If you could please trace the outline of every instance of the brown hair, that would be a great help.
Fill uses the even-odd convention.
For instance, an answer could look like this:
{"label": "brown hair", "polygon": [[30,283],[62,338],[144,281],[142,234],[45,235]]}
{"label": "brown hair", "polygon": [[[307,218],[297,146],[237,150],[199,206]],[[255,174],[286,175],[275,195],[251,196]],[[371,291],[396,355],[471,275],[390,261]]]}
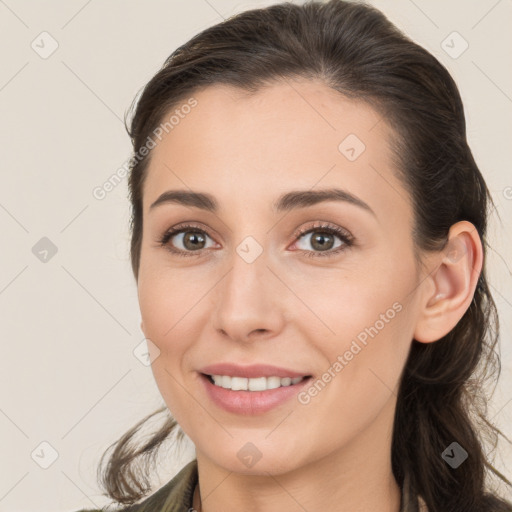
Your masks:
{"label": "brown hair", "polygon": [[[449,227],[462,219],[473,223],[484,245],[484,265],[470,306],[454,329],[435,343],[424,344],[413,340],[399,389],[392,444],[392,467],[399,486],[407,473],[431,512],[501,510],[512,511],[512,505],[488,491],[486,479],[490,470],[508,484],[512,484],[491,465],[484,450],[484,441],[496,447],[499,430],[486,418],[487,396],[484,385],[499,378],[500,360],[496,351],[499,329],[498,315],[487,281],[485,267],[487,216],[492,198],[467,143],[464,111],[458,88],[447,70],[434,56],[400,32],[380,11],[366,4],[331,0],[295,5],[289,2],[243,12],[203,31],[173,52],[156,75],[149,81],[132,110],[133,115],[128,129],[136,156],[168,113],[200,89],[213,84],[228,84],[252,93],[271,83],[297,77],[318,80],[347,97],[362,100],[374,107],[396,133],[392,145],[398,175],[411,196],[414,208],[414,242],[420,264],[422,251],[438,251],[445,248]],[[118,503],[132,504],[150,492],[151,463],[159,447],[177,428],[179,440],[183,433],[165,406],[137,424],[103,454],[98,473],[110,448],[116,446],[100,478],[107,495]],[[132,216],[131,260],[134,276],[138,279],[142,232],[142,207],[143,187],[151,155],[132,158],[129,181]],[[143,446],[136,446],[135,435],[150,417],[161,412],[166,412],[166,422]],[[455,470],[445,463],[440,455],[455,440],[470,454],[467,460]]]}

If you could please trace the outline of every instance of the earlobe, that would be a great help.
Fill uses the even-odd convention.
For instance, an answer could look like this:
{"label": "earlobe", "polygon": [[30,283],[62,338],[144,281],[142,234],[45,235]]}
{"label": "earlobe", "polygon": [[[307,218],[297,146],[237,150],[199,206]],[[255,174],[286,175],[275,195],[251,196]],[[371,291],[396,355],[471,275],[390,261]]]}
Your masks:
{"label": "earlobe", "polygon": [[460,221],[452,226],[448,234],[449,239],[445,248],[433,257],[432,270],[422,283],[422,297],[414,337],[418,342],[427,343],[437,341],[450,332],[457,324],[471,304],[481,271],[483,260],[483,251],[481,241],[475,226],[467,221]]}

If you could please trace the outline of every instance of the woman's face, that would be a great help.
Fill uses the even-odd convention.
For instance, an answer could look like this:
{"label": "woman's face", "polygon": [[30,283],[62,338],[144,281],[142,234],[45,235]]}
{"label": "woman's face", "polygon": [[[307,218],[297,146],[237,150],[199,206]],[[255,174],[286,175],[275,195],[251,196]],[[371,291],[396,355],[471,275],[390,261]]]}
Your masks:
{"label": "woman's face", "polygon": [[[387,124],[369,106],[345,98],[323,85],[305,80],[269,86],[251,97],[224,85],[209,87],[193,95],[197,103],[192,109],[177,107],[181,115],[153,149],[143,196],[143,232],[138,288],[144,335],[157,347],[151,347],[155,380],[169,409],[195,445],[199,456],[231,471],[247,473],[283,472],[299,468],[324,456],[389,443],[399,380],[414,334],[419,291],[412,241],[412,208],[408,194],[393,173]],[[232,390],[221,386],[287,385],[288,381],[276,379],[292,372],[296,376],[311,376],[299,383],[264,391]],[[212,201],[182,201],[161,195],[173,191],[207,194]],[[206,366],[225,363],[242,367],[210,370],[224,376],[217,387],[204,376]],[[281,368],[256,368],[252,374],[243,370],[257,363]],[[321,191],[343,190],[323,201]],[[185,226],[184,231],[165,237],[168,230]],[[244,374],[260,379],[244,380]]]}

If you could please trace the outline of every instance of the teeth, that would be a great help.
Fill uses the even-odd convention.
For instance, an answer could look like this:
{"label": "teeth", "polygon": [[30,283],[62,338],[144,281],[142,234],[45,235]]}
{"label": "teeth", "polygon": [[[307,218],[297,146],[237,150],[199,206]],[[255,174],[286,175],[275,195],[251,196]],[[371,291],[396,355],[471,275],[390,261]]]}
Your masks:
{"label": "teeth", "polygon": [[276,376],[266,377],[251,378],[235,377],[219,375],[212,375],[215,385],[228,389],[235,390],[262,391],[295,384],[303,380],[304,377],[289,378],[291,377],[280,378]]}

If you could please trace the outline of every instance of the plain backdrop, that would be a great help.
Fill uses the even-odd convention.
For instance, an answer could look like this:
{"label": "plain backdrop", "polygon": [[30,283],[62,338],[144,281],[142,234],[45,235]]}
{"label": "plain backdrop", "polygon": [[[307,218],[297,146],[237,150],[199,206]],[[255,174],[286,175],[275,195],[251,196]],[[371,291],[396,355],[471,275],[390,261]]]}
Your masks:
{"label": "plain backdrop", "polygon": [[[125,179],[100,201],[92,192],[120,168],[130,155],[130,146],[123,122],[125,112],[141,87],[151,78],[171,52],[201,30],[243,10],[276,2],[221,0],[151,0],[146,2],[85,0],[35,2],[27,0],[0,0],[0,112],[1,170],[0,199],[0,306],[3,337],[0,364],[0,511],[63,512],[106,505],[96,480],[96,470],[100,455],[131,426],[164,403],[142,355],[144,348],[136,291],[129,261],[129,208]],[[451,72],[459,86],[465,106],[470,146],[492,193],[501,219],[491,219],[488,264],[490,280],[501,319],[502,377],[489,407],[491,420],[512,439],[511,275],[512,193],[511,155],[512,91],[511,45],[512,3],[508,0],[380,0],[372,2],[408,35],[435,55]],[[194,454],[190,442],[177,457],[162,457],[156,487],[169,480]],[[500,440],[496,464],[508,477],[512,478],[512,453],[510,444]]]}

